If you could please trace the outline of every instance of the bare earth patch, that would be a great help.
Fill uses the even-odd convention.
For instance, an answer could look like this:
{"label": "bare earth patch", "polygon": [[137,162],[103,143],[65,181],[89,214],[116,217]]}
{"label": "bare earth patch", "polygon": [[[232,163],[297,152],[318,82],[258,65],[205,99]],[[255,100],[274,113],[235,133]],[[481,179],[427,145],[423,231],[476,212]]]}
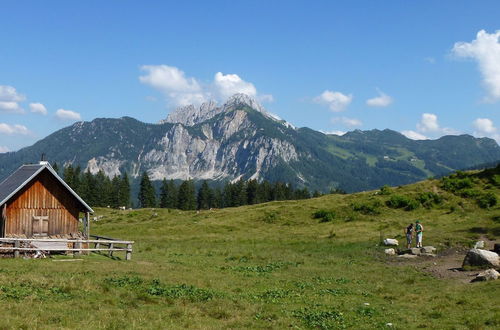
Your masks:
{"label": "bare earth patch", "polygon": [[[449,248],[438,252],[435,257],[425,256],[420,256],[414,259],[409,259],[399,258],[396,256],[389,257],[389,263],[395,265],[413,265],[418,269],[431,274],[436,278],[451,279],[465,283],[469,283],[480,272],[476,270],[465,271],[461,269],[464,258],[469,248],[463,248],[457,247],[455,248]],[[483,237],[481,238],[485,243],[485,249],[492,249],[494,244],[499,242]]]}

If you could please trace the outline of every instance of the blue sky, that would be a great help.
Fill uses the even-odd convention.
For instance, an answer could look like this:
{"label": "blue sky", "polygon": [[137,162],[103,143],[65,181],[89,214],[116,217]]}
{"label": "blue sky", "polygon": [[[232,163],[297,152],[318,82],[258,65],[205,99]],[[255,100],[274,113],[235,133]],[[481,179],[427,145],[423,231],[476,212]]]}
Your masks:
{"label": "blue sky", "polygon": [[146,122],[157,122],[179,105],[214,98],[220,102],[232,92],[243,91],[260,100],[267,109],[297,126],[337,133],[355,129],[391,128],[418,139],[465,133],[496,138],[500,143],[500,39],[499,1],[156,1],[4,1],[0,6],[0,152],[22,148],[75,121],[106,117],[131,116]]}

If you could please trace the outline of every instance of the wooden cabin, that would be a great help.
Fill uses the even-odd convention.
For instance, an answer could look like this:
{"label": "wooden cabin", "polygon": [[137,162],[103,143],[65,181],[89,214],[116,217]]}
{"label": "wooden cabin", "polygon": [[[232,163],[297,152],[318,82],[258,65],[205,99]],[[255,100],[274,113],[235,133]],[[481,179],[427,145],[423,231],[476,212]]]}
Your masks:
{"label": "wooden cabin", "polygon": [[[1,212],[0,223],[0,237],[54,238],[83,237],[88,239],[89,233],[89,216],[93,211],[63,180],[47,162],[42,161],[38,164],[23,165],[0,183],[0,208]],[[83,233],[79,227],[79,219],[80,213],[86,214],[83,221]]]}

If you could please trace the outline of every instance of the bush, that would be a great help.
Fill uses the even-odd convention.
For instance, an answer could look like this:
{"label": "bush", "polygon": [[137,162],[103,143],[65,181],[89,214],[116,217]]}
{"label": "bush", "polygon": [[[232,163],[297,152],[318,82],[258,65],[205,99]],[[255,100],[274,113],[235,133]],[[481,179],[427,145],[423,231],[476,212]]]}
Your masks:
{"label": "bush", "polygon": [[479,197],[477,200],[478,205],[482,208],[489,208],[496,205],[498,201],[497,202],[497,198],[495,194],[491,192],[488,192]]}
{"label": "bush", "polygon": [[420,193],[417,197],[417,202],[418,200],[423,207],[429,208],[433,207],[433,205],[441,204],[443,199],[441,196],[435,193],[431,192],[422,192],[424,193]]}
{"label": "bush", "polygon": [[393,195],[386,203],[387,206],[393,208],[403,208],[408,211],[418,208],[419,204],[417,201],[406,196],[400,195]]}
{"label": "bush", "polygon": [[315,212],[314,212],[312,216],[315,219],[320,219],[320,222],[329,222],[333,221],[336,215],[334,211],[324,210],[319,210]]}
{"label": "bush", "polygon": [[450,177],[446,177],[442,178],[442,188],[447,191],[456,192],[460,190],[468,188],[472,188],[473,184],[472,180],[470,178],[466,177],[459,177],[454,176]]}
{"label": "bush", "polygon": [[358,203],[356,202],[351,204],[351,207],[353,211],[359,212],[366,215],[376,215],[380,214],[379,210],[378,209],[381,205],[379,201],[374,201],[372,202],[362,203]]}
{"label": "bush", "polygon": [[385,185],[381,187],[380,190],[379,194],[382,195],[388,195],[392,194],[392,190],[389,185]]}
{"label": "bush", "polygon": [[460,190],[459,193],[460,196],[466,198],[472,198],[476,197],[480,195],[480,193],[479,191],[475,189],[468,188],[466,189]]}

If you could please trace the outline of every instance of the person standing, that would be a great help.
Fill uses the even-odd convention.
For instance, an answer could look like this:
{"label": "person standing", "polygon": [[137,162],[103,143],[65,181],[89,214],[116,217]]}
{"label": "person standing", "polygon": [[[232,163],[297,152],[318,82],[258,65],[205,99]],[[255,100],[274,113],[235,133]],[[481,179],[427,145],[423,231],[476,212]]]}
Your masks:
{"label": "person standing", "polygon": [[423,233],[424,229],[422,224],[421,224],[419,219],[418,221],[417,219],[415,228],[416,234],[416,247],[418,248],[422,248],[422,243]]}
{"label": "person standing", "polygon": [[409,226],[406,227],[405,231],[407,242],[407,248],[410,249],[411,247],[412,240],[414,229],[413,223],[410,223]]}

